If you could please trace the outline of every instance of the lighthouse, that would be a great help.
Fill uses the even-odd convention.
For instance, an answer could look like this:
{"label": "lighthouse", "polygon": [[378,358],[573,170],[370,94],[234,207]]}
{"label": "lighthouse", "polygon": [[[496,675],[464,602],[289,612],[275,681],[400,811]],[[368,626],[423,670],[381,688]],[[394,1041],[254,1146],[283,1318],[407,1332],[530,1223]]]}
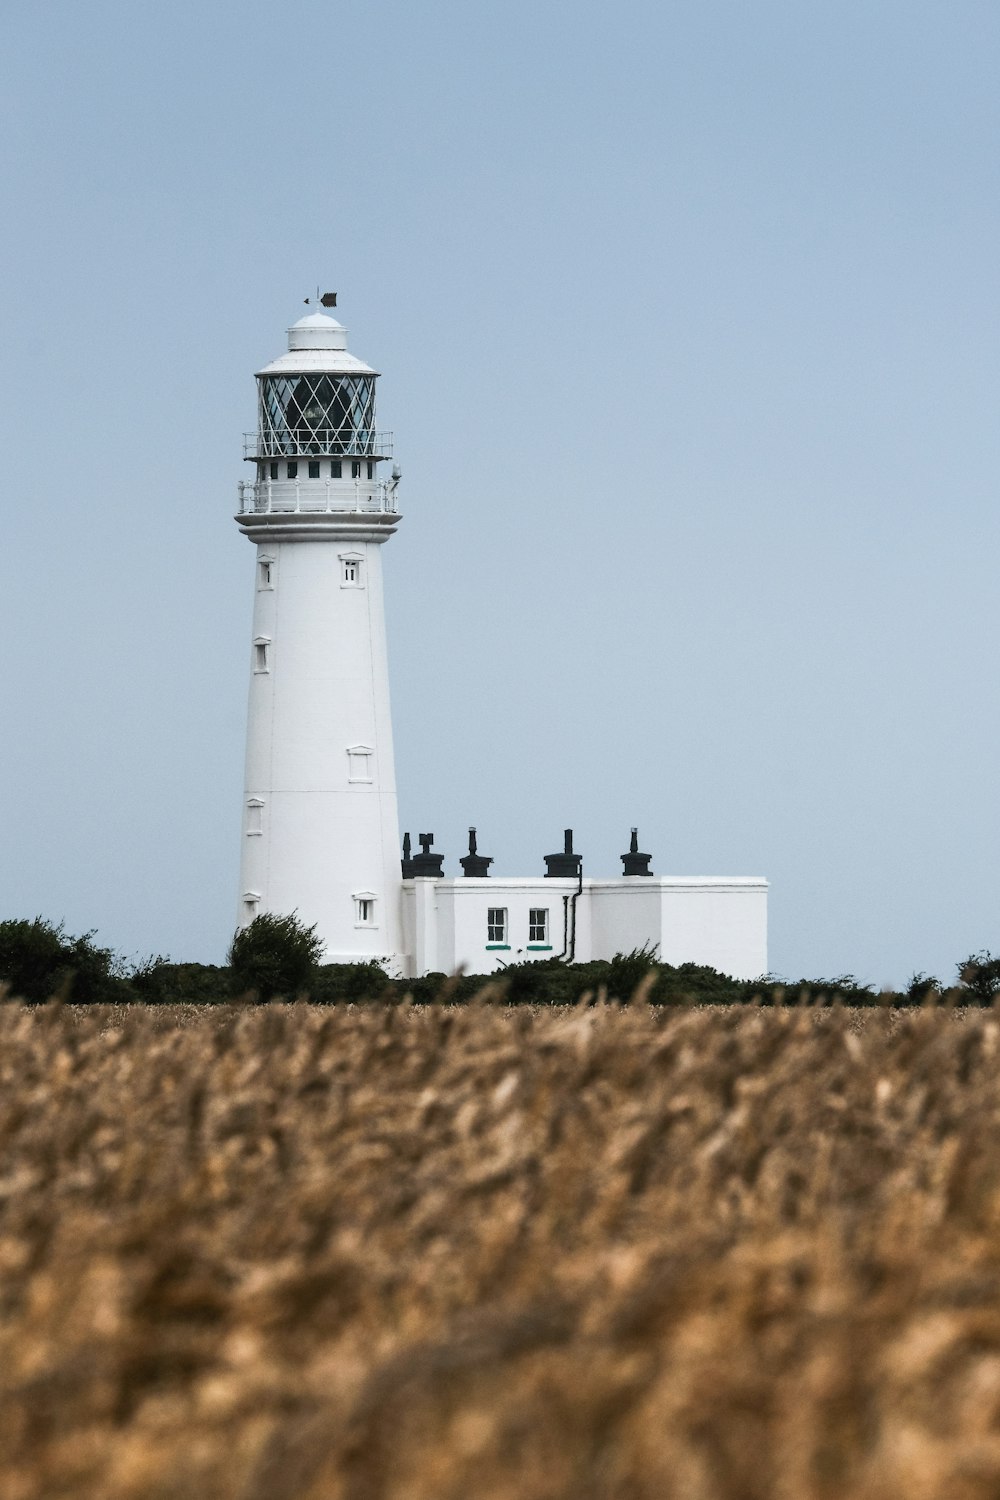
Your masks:
{"label": "lighthouse", "polygon": [[[381,478],[378,467],[392,457],[391,437],[375,427],[375,370],[348,352],[346,330],[326,312],[316,310],[288,329],[288,351],[258,372],[258,426],[245,440],[245,457],[256,467],[253,479],[240,485],[239,529],[256,547],[238,924],[245,927],[259,914],[296,915],[317,930],[328,964],[382,960],[388,972],[411,976],[435,972],[493,973],[522,961],[587,962],[646,947],[669,963],[706,965],[747,980],[767,972],[767,881],[761,877],[656,875],[633,826],[621,876],[587,876],[570,827],[563,830],[563,851],[542,856],[546,871],[514,877],[493,873],[494,857],[480,853],[474,825],[459,876],[447,874],[431,833],[405,834],[400,858],[381,565],[382,548],[398,527],[398,468]],[[336,306],[333,293],[320,304]]]}
{"label": "lighthouse", "polygon": [[382,548],[398,528],[398,468],[386,477],[379,467],[392,457],[391,436],[376,430],[375,389],[378,372],[347,351],[347,330],[327,312],[313,311],[288,329],[288,351],[257,372],[258,425],[244,440],[245,457],[255,465],[254,478],[240,486],[239,529],[256,547],[238,924],[245,925],[260,913],[295,913],[321,937],[327,963],[396,958],[401,948],[401,876],[381,564]]}

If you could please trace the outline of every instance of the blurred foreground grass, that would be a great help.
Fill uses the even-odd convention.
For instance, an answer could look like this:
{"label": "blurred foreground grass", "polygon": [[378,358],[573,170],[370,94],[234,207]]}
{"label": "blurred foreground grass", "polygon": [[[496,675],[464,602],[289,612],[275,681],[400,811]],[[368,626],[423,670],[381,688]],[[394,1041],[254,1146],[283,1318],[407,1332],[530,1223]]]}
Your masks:
{"label": "blurred foreground grass", "polygon": [[994,1012],[715,1009],[431,1007],[22,1007],[0,1006],[0,1496],[6,1500],[808,1500],[993,1500],[1000,1492],[1000,1028]]}

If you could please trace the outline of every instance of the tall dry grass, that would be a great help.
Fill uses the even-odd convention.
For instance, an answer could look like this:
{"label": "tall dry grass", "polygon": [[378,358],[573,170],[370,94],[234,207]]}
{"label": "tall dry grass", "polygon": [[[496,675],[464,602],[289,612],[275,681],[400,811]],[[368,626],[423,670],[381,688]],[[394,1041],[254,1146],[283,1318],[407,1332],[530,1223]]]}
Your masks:
{"label": "tall dry grass", "polygon": [[1000,1023],[992,1013],[846,1016],[843,1012],[445,1009],[79,1010],[0,1008],[0,1497],[24,1500],[636,1500],[992,1500],[1000,1491]]}

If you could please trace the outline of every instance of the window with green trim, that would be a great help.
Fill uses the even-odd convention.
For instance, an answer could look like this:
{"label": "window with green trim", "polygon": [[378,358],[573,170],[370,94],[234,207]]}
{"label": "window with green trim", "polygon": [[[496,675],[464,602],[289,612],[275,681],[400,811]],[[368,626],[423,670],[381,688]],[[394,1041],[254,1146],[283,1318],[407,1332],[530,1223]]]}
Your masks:
{"label": "window with green trim", "polygon": [[507,944],[507,908],[488,908],[487,921],[487,944]]}
{"label": "window with green trim", "polygon": [[546,944],[549,940],[549,914],[548,909],[536,908],[529,908],[528,942],[532,944]]}

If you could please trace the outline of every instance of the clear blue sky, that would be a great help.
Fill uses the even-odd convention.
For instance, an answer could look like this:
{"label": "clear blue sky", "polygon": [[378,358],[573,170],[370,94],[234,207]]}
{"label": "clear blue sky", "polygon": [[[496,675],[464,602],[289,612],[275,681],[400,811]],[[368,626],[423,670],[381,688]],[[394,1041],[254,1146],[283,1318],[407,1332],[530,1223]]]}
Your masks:
{"label": "clear blue sky", "polygon": [[1000,351],[997,290],[1000,9],[994,0],[689,0],[599,5],[421,3],[55,3],[7,12],[2,85],[3,700],[0,916],[44,914],[130,953],[221,960],[235,918],[253,553],[232,522],[243,432],[254,424],[253,370],[283,350],[285,329],[317,282],[339,291],[353,351],[381,369],[380,424],[395,430],[406,518],[386,557],[397,770],[403,828],[435,830],[452,872],[473,821],[498,873],[532,874],[571,823],[590,874],[614,874],[634,822],[659,874],[765,874],[771,881],[771,966],[779,972],[902,982],[917,968],[950,977],[962,955],[1000,942],[1000,816],[995,786],[1000,717],[996,680]]}

